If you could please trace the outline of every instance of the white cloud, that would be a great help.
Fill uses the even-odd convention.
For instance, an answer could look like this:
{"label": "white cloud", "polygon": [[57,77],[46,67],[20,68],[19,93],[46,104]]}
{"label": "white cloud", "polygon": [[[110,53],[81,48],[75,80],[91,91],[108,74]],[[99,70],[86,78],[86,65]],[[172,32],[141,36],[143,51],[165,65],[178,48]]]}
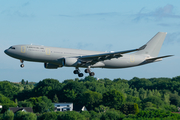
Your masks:
{"label": "white cloud", "polygon": [[173,14],[175,13],[173,12],[174,6],[169,4],[163,7],[157,8],[156,10],[148,12],[144,12],[145,10],[145,8],[142,8],[136,16],[134,20],[138,22],[139,21],[143,19],[146,20],[154,20],[158,21],[156,20],[161,20],[165,18],[176,18],[180,19],[180,15]]}

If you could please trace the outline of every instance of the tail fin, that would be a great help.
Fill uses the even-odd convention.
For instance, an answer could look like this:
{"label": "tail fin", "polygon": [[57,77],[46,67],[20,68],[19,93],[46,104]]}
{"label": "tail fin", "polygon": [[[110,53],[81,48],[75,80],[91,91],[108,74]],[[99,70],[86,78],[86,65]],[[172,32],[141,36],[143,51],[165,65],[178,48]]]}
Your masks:
{"label": "tail fin", "polygon": [[135,54],[147,54],[151,56],[152,57],[157,57],[161,48],[162,45],[167,33],[165,32],[158,32],[150,41],[141,47],[140,48],[141,50],[136,52]]}

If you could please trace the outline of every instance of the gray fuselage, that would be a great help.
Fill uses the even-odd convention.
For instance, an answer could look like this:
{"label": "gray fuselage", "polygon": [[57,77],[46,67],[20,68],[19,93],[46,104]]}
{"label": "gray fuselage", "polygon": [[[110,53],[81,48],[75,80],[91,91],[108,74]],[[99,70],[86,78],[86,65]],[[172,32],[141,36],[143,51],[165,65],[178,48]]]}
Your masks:
{"label": "gray fuselage", "polygon": [[[32,45],[14,45],[16,46],[11,46],[9,49],[5,50],[5,53],[10,56],[14,58],[26,61],[41,62],[45,63],[49,63],[59,65],[61,66],[64,58],[78,58],[79,56],[92,55],[106,53],[106,52],[89,51],[85,50],[73,49],[61,48],[51,47]],[[144,64],[143,62],[146,60],[147,55],[126,54],[122,54],[122,57],[117,58],[113,58],[109,60],[100,61],[93,65],[90,66],[93,68],[97,67],[102,68],[122,68],[131,67]],[[62,66],[71,67],[78,67],[74,65],[70,66],[65,64]],[[86,66],[77,66],[80,67],[88,67]]]}

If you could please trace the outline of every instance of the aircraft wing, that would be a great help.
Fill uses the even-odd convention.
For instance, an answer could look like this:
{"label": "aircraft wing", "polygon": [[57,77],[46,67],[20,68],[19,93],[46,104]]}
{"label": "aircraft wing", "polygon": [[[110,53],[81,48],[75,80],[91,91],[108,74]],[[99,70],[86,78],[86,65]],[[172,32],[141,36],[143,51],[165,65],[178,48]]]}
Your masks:
{"label": "aircraft wing", "polygon": [[106,53],[100,54],[88,55],[84,56],[80,56],[79,58],[82,63],[88,64],[92,65],[100,61],[109,60],[113,58],[117,58],[122,57],[122,54],[128,53],[140,50],[143,48],[141,47],[138,49],[134,49],[125,51],[113,52]]}

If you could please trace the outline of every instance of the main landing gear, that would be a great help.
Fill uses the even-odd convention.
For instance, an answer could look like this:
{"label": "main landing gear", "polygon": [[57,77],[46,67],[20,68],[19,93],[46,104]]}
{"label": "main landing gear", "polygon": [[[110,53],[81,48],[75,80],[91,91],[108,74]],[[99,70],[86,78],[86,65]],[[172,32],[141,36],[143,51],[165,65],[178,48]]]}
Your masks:
{"label": "main landing gear", "polygon": [[78,74],[79,77],[83,77],[83,73],[80,73],[80,72],[79,68],[75,68],[77,69],[73,71],[74,74]]}
{"label": "main landing gear", "polygon": [[[93,71],[92,73],[89,66],[87,69],[86,68],[84,72],[87,73],[89,73],[89,76],[94,76],[95,74]],[[77,66],[76,71],[75,69],[73,73],[76,74],[78,74],[79,77],[83,77],[83,73],[80,73],[80,71],[78,67]]]}
{"label": "main landing gear", "polygon": [[95,74],[93,71],[92,73],[89,67],[87,69],[86,68],[84,72],[87,73],[89,73],[89,76],[94,76]]}
{"label": "main landing gear", "polygon": [[22,64],[20,66],[22,69],[24,66],[23,62],[25,61],[21,60],[20,61]]}

